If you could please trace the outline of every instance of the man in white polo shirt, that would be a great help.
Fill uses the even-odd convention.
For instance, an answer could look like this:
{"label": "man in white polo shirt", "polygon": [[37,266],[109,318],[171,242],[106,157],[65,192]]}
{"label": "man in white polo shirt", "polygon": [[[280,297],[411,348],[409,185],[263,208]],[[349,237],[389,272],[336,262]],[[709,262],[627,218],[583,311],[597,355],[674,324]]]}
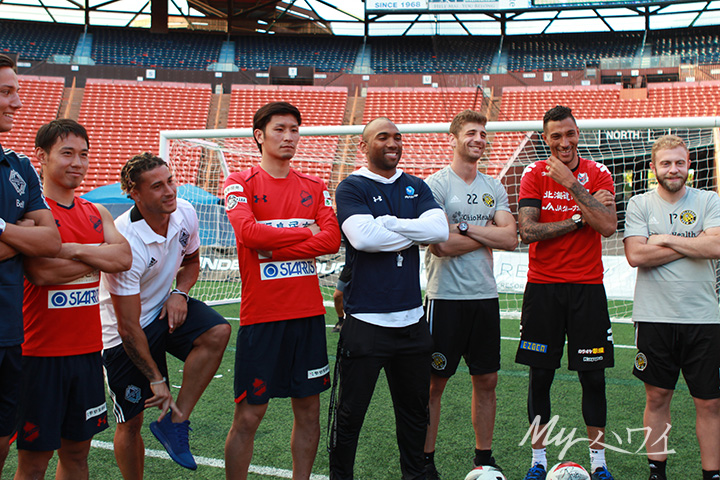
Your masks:
{"label": "man in white polo shirt", "polygon": [[[117,422],[114,440],[116,460],[124,478],[142,478],[144,462],[144,446],[141,434],[144,408],[160,407],[161,416],[149,426],[151,431],[165,447],[171,457],[182,466],[193,470],[197,467],[188,445],[189,415],[217,370],[230,335],[230,327],[223,317],[203,303],[190,297],[188,293],[197,280],[199,272],[199,240],[197,215],[191,204],[176,197],[176,185],[166,162],[150,153],[144,153],[131,158],[121,170],[121,187],[135,202],[135,206],[116,220],[118,229],[130,243],[133,255],[133,264],[130,271],[103,276],[103,285],[111,295],[101,295],[104,350],[103,357]],[[174,402],[170,391],[167,378],[166,352],[185,362],[183,370],[183,385]]]}

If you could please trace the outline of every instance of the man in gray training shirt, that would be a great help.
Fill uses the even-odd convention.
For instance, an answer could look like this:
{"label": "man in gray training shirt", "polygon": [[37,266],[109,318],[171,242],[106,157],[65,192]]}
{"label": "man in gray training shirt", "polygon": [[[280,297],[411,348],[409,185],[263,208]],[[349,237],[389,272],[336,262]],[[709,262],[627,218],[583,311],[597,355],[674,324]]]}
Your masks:
{"label": "man in gray training shirt", "polygon": [[682,139],[671,134],[658,138],[652,148],[651,168],[657,179],[657,189],[631,198],[627,208],[624,241],[625,252],[630,265],[638,268],[633,311],[633,318],[636,328],[636,342],[639,352],[635,358],[634,374],[645,383],[646,401],[644,424],[649,433],[646,443],[651,480],[666,480],[667,436],[670,425],[670,402],[681,369],[696,407],[696,432],[700,447],[703,480],[720,478],[720,349],[720,319],[716,292],[715,259],[720,258],[720,199],[715,192],[700,190],[686,186],[690,163],[688,149]]}
{"label": "man in gray training shirt", "polygon": [[439,478],[434,462],[434,453],[438,430],[442,395],[449,378],[455,373],[461,358],[465,358],[472,380],[472,421],[475,433],[475,449],[474,466],[485,465],[496,466],[491,449],[496,407],[495,391],[500,363],[500,321],[498,295],[493,269],[492,248],[514,250],[518,243],[516,223],[510,211],[507,194],[500,181],[478,171],[478,162],[486,146],[486,117],[475,111],[465,110],[457,115],[451,124],[449,141],[454,153],[451,164],[427,178],[435,199],[448,216],[450,235],[448,241],[429,246],[425,259],[428,278],[426,293],[426,315],[435,344],[433,353],[429,403],[430,421],[425,442],[426,474],[428,480]]}

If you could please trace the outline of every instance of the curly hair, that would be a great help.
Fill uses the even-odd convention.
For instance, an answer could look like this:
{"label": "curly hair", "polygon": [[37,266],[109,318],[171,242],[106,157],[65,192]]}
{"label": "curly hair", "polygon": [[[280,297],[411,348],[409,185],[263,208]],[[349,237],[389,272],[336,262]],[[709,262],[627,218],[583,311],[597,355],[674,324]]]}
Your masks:
{"label": "curly hair", "polygon": [[141,175],[145,172],[167,164],[163,159],[149,152],[145,152],[134,156],[126,162],[126,164],[122,167],[120,175],[121,179],[121,187],[124,193],[129,194],[136,187]]}
{"label": "curly hair", "polygon": [[577,122],[574,116],[573,116],[571,108],[563,106],[558,105],[547,111],[544,115],[543,122],[543,130],[550,121],[561,121],[566,119],[570,117],[577,126]]}

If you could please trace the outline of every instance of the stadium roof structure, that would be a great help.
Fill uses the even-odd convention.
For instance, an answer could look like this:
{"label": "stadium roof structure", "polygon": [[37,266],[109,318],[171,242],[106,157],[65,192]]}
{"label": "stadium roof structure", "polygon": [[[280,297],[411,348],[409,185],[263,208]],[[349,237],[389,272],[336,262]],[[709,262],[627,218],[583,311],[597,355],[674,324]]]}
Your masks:
{"label": "stadium roof structure", "polygon": [[248,0],[0,0],[0,18],[89,25],[107,25],[125,27],[149,27],[155,31],[162,18],[168,18],[164,25],[160,25],[158,31],[171,28],[220,31],[232,34],[313,34],[367,36],[406,35],[511,35],[552,33],[637,31],[715,25],[720,25],[720,0],[703,1],[683,0],[665,1],[580,0]]}

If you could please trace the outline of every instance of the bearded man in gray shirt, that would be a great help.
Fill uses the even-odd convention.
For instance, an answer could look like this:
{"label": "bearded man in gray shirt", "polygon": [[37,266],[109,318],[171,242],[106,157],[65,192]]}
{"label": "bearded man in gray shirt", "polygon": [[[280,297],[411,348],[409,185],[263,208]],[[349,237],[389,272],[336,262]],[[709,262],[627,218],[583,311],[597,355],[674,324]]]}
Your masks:
{"label": "bearded man in gray shirt", "polygon": [[700,447],[703,480],[720,478],[720,352],[720,316],[716,291],[715,260],[720,258],[720,199],[716,192],[704,191],[686,186],[690,164],[688,148],[680,137],[667,135],[657,139],[652,148],[651,168],[657,179],[657,189],[631,198],[627,208],[624,241],[625,253],[631,266],[638,268],[632,317],[636,327],[636,342],[639,352],[635,358],[634,374],[645,383],[646,395],[644,426],[648,431],[646,445],[650,470],[650,480],[666,480],[667,434],[670,427],[670,404],[678,375],[682,371],[696,407],[696,432]]}

